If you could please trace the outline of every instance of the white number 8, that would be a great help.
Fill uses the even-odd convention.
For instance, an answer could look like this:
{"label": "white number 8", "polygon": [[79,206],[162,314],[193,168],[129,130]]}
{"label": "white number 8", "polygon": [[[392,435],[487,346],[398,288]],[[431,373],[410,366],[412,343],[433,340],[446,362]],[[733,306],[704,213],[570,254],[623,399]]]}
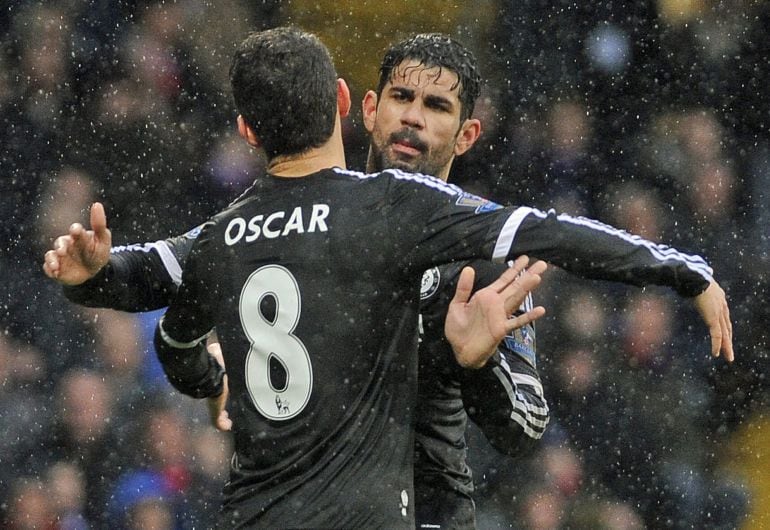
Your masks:
{"label": "white number 8", "polygon": [[[299,321],[301,305],[300,291],[295,278],[286,268],[278,265],[267,265],[253,272],[245,283],[240,296],[239,309],[242,327],[251,345],[246,360],[245,373],[246,385],[252,401],[260,413],[268,419],[280,421],[289,419],[300,413],[308,403],[313,383],[312,367],[309,355],[302,341],[292,334]],[[276,388],[270,376],[270,362],[279,362],[286,374],[284,388]],[[275,317],[271,323],[259,308],[266,297],[273,297],[275,302]]]}

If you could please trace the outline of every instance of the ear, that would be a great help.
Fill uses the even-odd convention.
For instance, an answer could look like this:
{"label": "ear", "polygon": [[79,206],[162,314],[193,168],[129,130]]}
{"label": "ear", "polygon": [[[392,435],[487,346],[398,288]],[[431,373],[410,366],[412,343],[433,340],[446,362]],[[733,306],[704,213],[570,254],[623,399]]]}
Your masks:
{"label": "ear", "polygon": [[348,86],[344,79],[340,78],[337,81],[337,102],[339,114],[342,119],[348,116],[351,108],[351,100],[350,91]]}
{"label": "ear", "polygon": [[377,113],[377,106],[378,100],[377,95],[374,91],[370,90],[366,92],[366,93],[362,102],[363,120],[366,130],[370,133],[373,131]]}
{"label": "ear", "polygon": [[470,149],[480,136],[481,132],[481,122],[477,119],[467,119],[463,124],[457,138],[454,149],[454,153],[456,156],[460,156]]}
{"label": "ear", "polygon": [[239,114],[237,118],[237,123],[238,131],[241,137],[251,146],[255,148],[261,148],[261,142],[254,132],[252,128],[248,125],[242,115]]}

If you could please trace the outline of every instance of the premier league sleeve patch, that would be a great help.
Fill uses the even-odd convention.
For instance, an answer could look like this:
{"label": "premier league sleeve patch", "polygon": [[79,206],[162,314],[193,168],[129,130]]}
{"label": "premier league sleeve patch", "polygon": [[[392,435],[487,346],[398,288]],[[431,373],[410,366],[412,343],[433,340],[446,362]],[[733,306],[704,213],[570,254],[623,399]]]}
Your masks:
{"label": "premier league sleeve patch", "polygon": [[489,200],[464,191],[456,201],[456,205],[475,208],[475,213],[481,213],[493,211],[502,208],[502,206]]}
{"label": "premier league sleeve patch", "polygon": [[534,368],[537,368],[537,364],[535,348],[535,334],[532,325],[529,324],[513,331],[511,335],[506,336],[503,341],[508,350],[516,354]]}
{"label": "premier league sleeve patch", "polygon": [[440,281],[440,273],[439,268],[435,267],[425,271],[422,278],[420,294],[420,299],[425,300],[434,295],[438,289]]}
{"label": "premier league sleeve patch", "polygon": [[185,233],[184,236],[188,239],[196,239],[200,234],[202,230],[204,225],[200,225]]}

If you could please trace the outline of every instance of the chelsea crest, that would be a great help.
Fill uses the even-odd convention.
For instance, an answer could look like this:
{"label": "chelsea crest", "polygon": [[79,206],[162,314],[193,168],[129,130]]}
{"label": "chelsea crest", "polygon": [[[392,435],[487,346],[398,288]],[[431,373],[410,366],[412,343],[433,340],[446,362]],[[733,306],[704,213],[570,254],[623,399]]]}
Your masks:
{"label": "chelsea crest", "polygon": [[438,288],[440,281],[440,273],[438,267],[433,268],[425,271],[422,277],[420,296],[421,300],[425,300],[435,294]]}

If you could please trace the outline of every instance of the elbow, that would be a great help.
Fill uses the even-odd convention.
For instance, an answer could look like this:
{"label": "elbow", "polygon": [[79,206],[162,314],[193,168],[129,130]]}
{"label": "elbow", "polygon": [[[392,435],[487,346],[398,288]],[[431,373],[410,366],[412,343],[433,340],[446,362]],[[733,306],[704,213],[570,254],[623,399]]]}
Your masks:
{"label": "elbow", "polygon": [[514,459],[517,459],[530,456],[538,446],[542,436],[542,432],[536,433],[532,432],[530,433],[526,432],[517,426],[511,426],[510,428],[502,430],[495,435],[488,437],[490,444],[499,452]]}
{"label": "elbow", "polygon": [[223,381],[225,373],[224,369],[214,357],[208,354],[203,343],[199,342],[190,348],[179,348],[169,343],[169,339],[162,330],[162,319],[156,328],[154,342],[159,361],[168,380],[173,387],[181,393],[197,399],[220,396],[224,389]]}

